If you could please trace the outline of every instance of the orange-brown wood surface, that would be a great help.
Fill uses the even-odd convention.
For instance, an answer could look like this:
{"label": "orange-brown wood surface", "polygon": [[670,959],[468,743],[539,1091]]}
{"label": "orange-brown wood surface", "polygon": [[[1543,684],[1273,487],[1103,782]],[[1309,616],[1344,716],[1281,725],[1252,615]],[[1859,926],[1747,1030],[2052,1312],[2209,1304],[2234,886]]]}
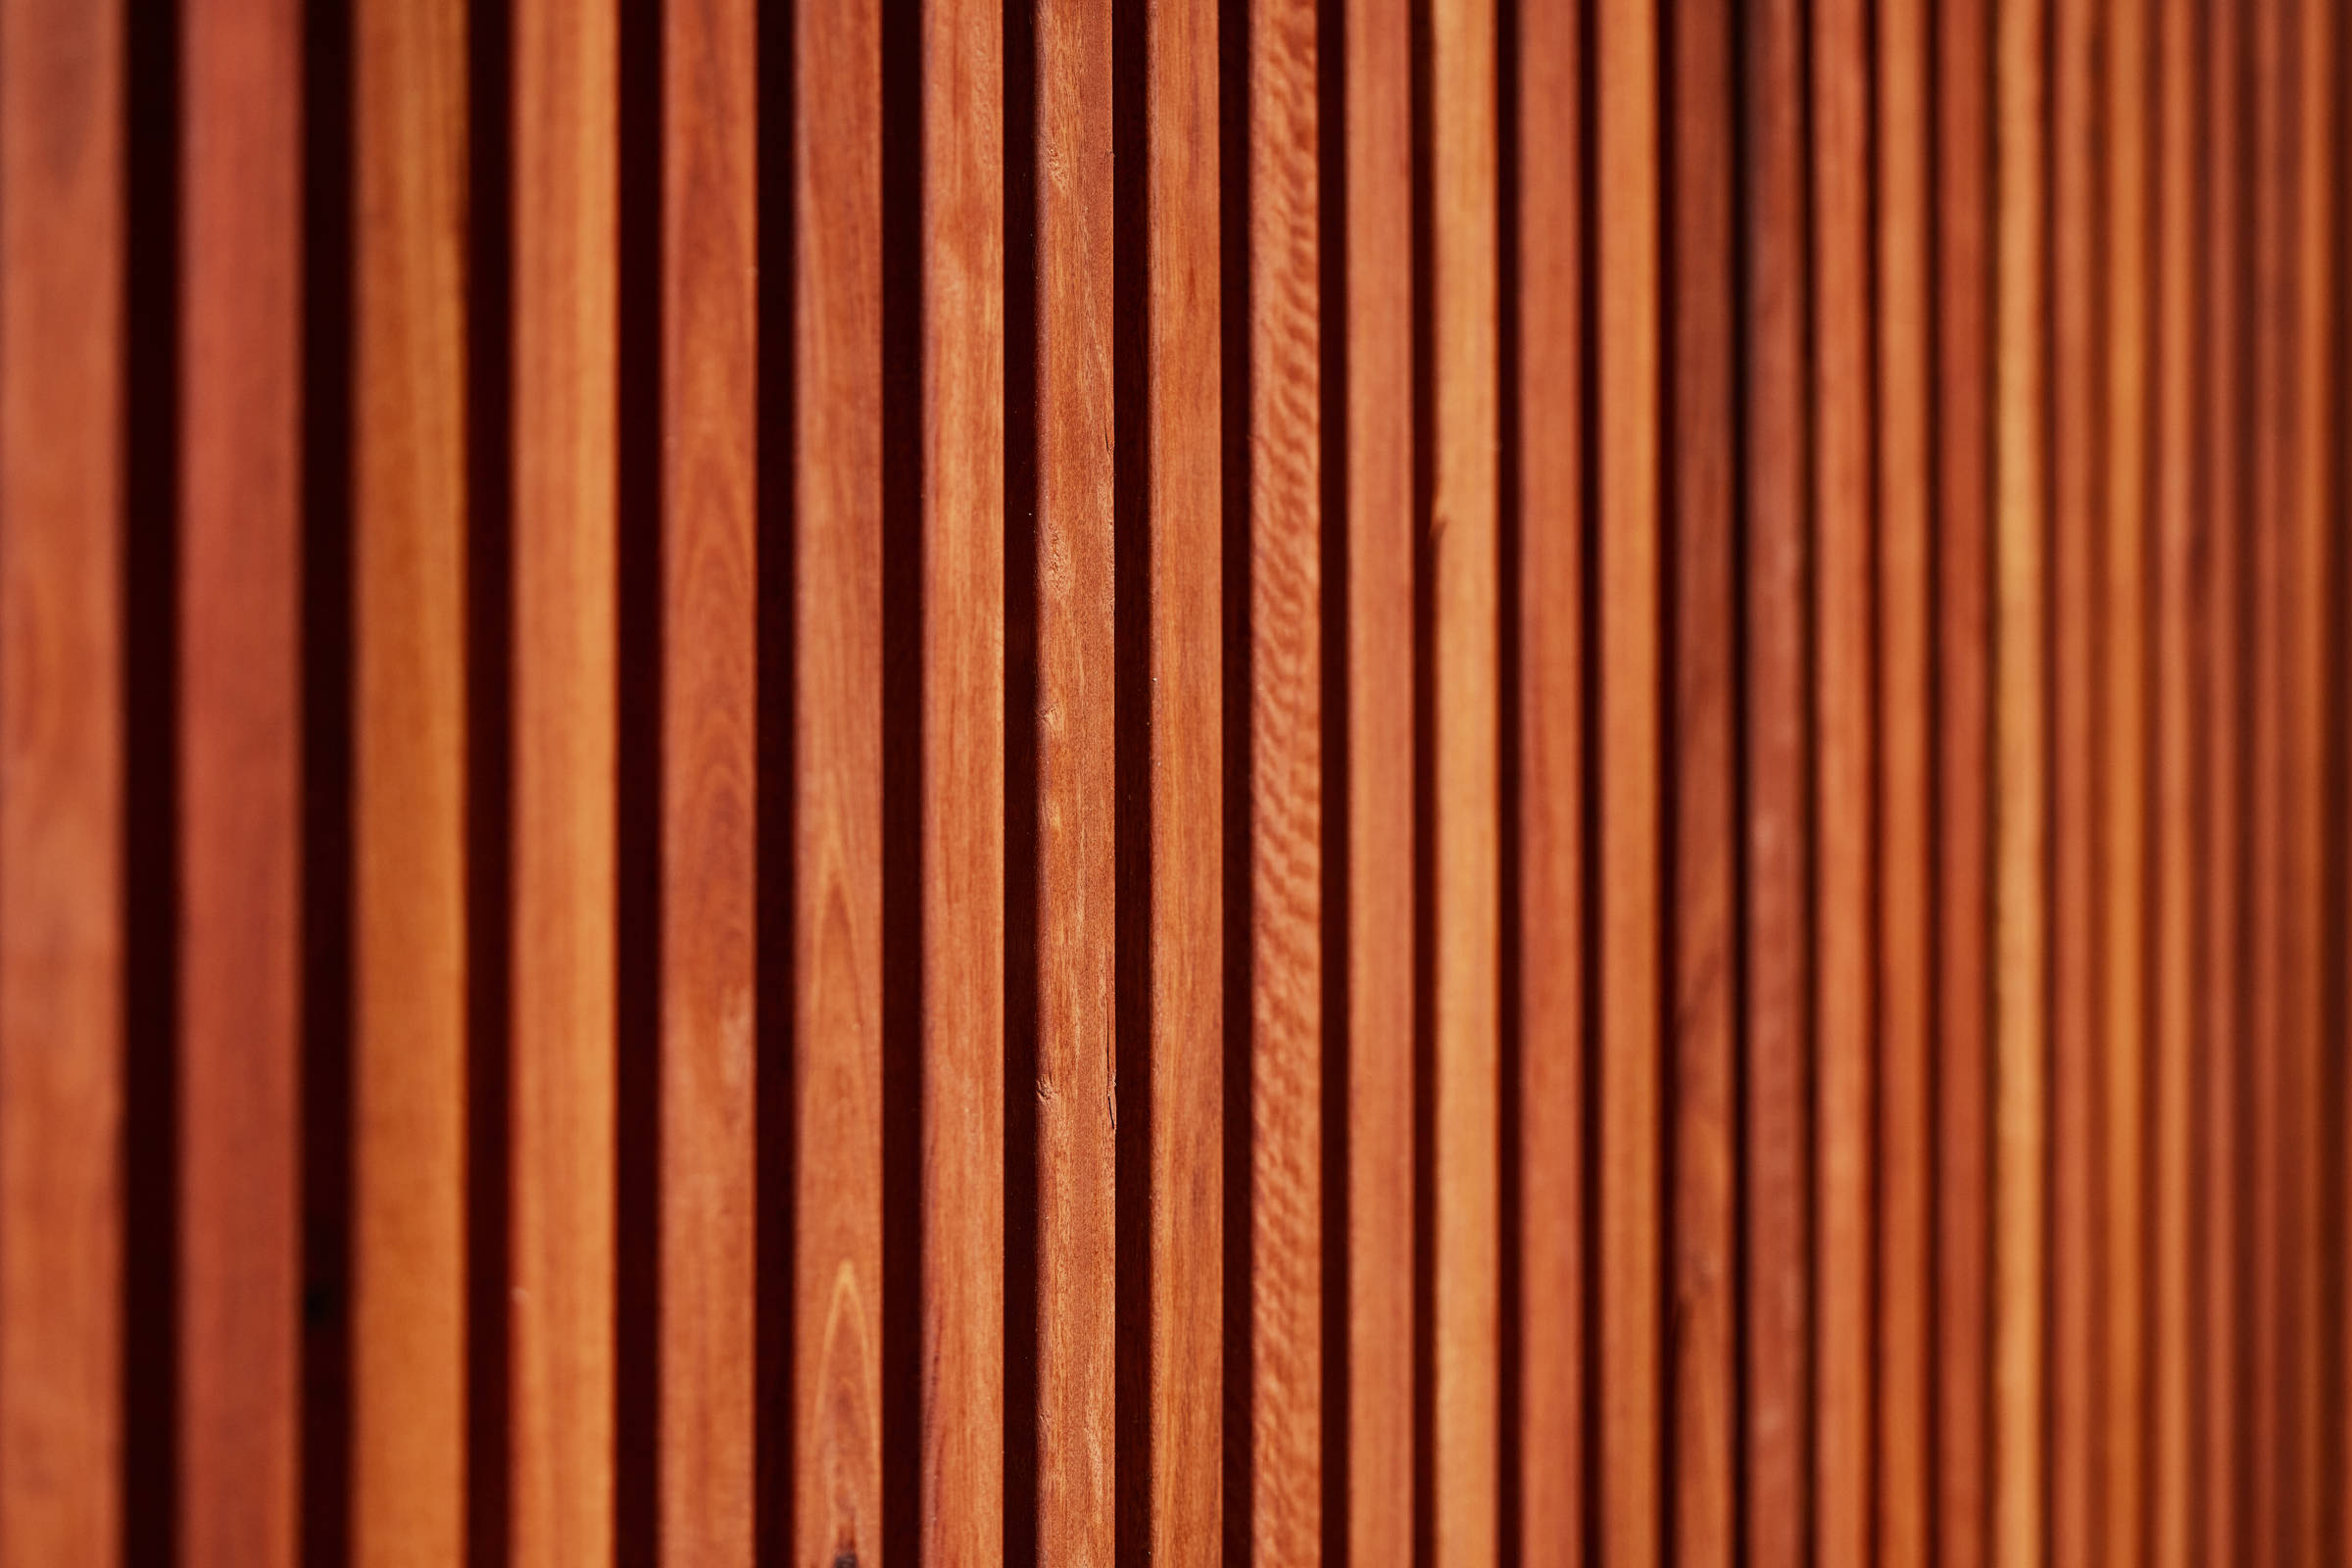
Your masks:
{"label": "orange-brown wood surface", "polygon": [[192,1563],[290,1565],[296,1560],[298,1509],[298,1187],[300,548],[299,522],[300,30],[297,9],[273,0],[188,17],[183,33],[183,270],[180,676],[180,1180],[181,1558]]}
{"label": "orange-brown wood surface", "polygon": [[366,0],[355,13],[356,272],[354,572],[354,918],[352,1548],[365,1565],[454,1559],[462,1547],[468,1460],[466,1421],[466,883],[467,463],[465,307],[468,212],[466,14],[454,0],[419,6]]}

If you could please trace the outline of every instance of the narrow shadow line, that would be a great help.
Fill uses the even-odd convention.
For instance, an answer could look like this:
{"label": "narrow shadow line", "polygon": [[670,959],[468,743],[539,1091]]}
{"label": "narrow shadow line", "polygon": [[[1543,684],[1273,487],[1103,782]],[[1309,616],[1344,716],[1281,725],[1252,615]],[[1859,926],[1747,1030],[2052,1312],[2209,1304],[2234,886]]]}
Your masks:
{"label": "narrow shadow line", "polygon": [[654,1568],[660,1552],[661,1195],[661,1048],[663,558],[662,535],[662,316],[661,295],[662,55],[659,0],[621,0],[618,36],[615,521],[615,1186],[614,1530],[616,1562],[623,1568]]}
{"label": "narrow shadow line", "polygon": [[122,1549],[128,1564],[170,1564],[178,1548],[180,1199],[177,1119],[180,870],[178,659],[179,237],[179,18],[172,5],[136,4],[124,18],[123,523],[122,567],[122,869],[123,1082],[122,1331],[123,1337]]}
{"label": "narrow shadow line", "polygon": [[924,393],[922,21],[917,0],[883,0],[881,32],[882,584],[881,904],[883,1116],[882,1139],[882,1555],[893,1564],[916,1561],[925,1494],[922,1391],[924,1321],[922,1266],[924,956],[923,911]]}
{"label": "narrow shadow line", "polygon": [[1575,1045],[1581,1097],[1580,1172],[1580,1386],[1585,1395],[1579,1445],[1582,1553],[1588,1562],[1603,1561],[1601,1313],[1603,1298],[1599,1261],[1602,1210],[1599,1179],[1602,1129],[1598,1070],[1602,1031],[1601,830],[1599,713],[1602,688],[1599,657],[1599,525],[1603,455],[1600,443],[1598,224],[1597,7],[1586,6],[1579,18],[1579,398],[1580,485],[1579,606],[1580,675],[1578,763],[1583,772],[1579,839],[1583,849],[1578,891],[1581,1037]]}
{"label": "narrow shadow line", "polygon": [[794,359],[799,229],[794,200],[797,0],[763,7],[758,20],[758,459],[756,476],[758,522],[756,862],[757,1038],[756,1098],[755,1551],[763,1568],[782,1568],[792,1559],[796,1527],[796,1395],[795,1380],[797,1207],[800,1133],[797,1114],[797,950],[794,920],[798,876],[797,501],[799,404]]}
{"label": "narrow shadow line", "polygon": [[1680,392],[1677,288],[1686,237],[1678,220],[1680,140],[1676,10],[1662,5],[1656,14],[1653,55],[1657,159],[1656,248],[1658,275],[1657,373],[1651,415],[1656,432],[1657,568],[1651,618],[1657,629],[1655,686],[1647,695],[1657,740],[1658,811],[1656,817],[1654,950],[1656,956],[1652,1067],[1657,1112],[1652,1202],[1659,1230],[1653,1302],[1657,1413],[1652,1463],[1662,1483],[1654,1491],[1659,1560],[1678,1561],[1676,1460],[1679,1451],[1681,1372],[1677,1327],[1681,1280],[1677,1257],[1682,1218],[1675,1176],[1680,1152],[1677,1075],[1681,1025],[1679,999],[1684,943],[1677,915],[1681,865],[1680,681],[1682,668],[1680,581],[1685,488],[1677,465]]}
{"label": "narrow shadow line", "polygon": [[509,1495],[510,1212],[512,1041],[512,640],[513,514],[511,333],[512,223],[510,200],[509,24],[504,7],[476,7],[468,18],[469,169],[466,366],[468,528],[466,612],[466,814],[467,1074],[466,1118],[466,1557],[473,1568],[495,1568],[506,1561],[511,1529]]}
{"label": "narrow shadow line", "polygon": [[[1733,1374],[1729,1415],[1733,1457],[1730,1489],[1732,1560],[1748,1561],[1750,1488],[1746,1458],[1750,1398],[1750,1245],[1754,1203],[1743,1175],[1750,1169],[1748,998],[1751,952],[1744,924],[1752,894],[1747,839],[1751,808],[1750,682],[1738,672],[1730,685],[1734,846],[1730,873],[1734,932],[1728,948],[1732,990],[1731,1138],[1737,1207],[1731,1233],[1730,1298]],[[1752,402],[1755,253],[1752,157],[1734,156],[1730,170],[1730,460],[1731,640],[1736,672],[1742,670],[1750,639],[1749,604]],[[1745,137],[1753,107],[1749,50],[1754,46],[1746,7],[1729,7],[1731,120],[1736,139]],[[1935,1420],[1930,1415],[1928,1441],[1934,1442]],[[1930,1527],[1931,1554],[1939,1536]]]}
{"label": "narrow shadow line", "polygon": [[1321,1545],[1325,1568],[1348,1568],[1350,1547],[1348,1499],[1351,1463],[1350,1224],[1351,963],[1350,660],[1348,655],[1349,521],[1348,143],[1346,0],[1317,0],[1320,527],[1321,900]]}
{"label": "narrow shadow line", "polygon": [[352,1369],[350,1206],[353,1194],[352,1144],[352,520],[353,369],[351,43],[349,8],[335,0],[313,0],[306,13],[303,303],[302,909],[302,1201],[303,1341],[300,1495],[303,1561],[311,1568],[340,1568],[349,1559]]}
{"label": "narrow shadow line", "polygon": [[1004,1561],[1018,1568],[1037,1563],[1039,1550],[1040,1381],[1039,1043],[1040,769],[1037,719],[1039,708],[1039,360],[1037,22],[1033,0],[1007,0],[1004,10]]}
{"label": "narrow shadow line", "polygon": [[1521,593],[1523,508],[1523,415],[1521,402],[1520,187],[1522,165],[1518,0],[1499,0],[1496,7],[1497,430],[1497,828],[1498,832],[1497,1070],[1498,1148],[1497,1544],[1502,1568],[1518,1568],[1527,1548],[1521,1535],[1527,1484],[1523,1436],[1527,1298],[1522,1253],[1526,1215],[1524,1128],[1525,1040],[1523,998],[1525,952],[1522,913],[1523,616]]}

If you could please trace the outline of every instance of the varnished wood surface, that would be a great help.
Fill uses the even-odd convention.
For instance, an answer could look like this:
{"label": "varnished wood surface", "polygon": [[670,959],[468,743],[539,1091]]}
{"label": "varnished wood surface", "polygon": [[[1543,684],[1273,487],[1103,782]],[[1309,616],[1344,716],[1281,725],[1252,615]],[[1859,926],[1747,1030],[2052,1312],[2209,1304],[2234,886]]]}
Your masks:
{"label": "varnished wood surface", "polygon": [[762,13],[743,0],[74,8],[0,0],[0,1550],[8,1561],[1040,1562],[2327,1562],[2345,1541],[2347,1198],[2345,696],[2339,83],[2352,39],[2326,0],[1765,0],[1762,4],[884,0]]}

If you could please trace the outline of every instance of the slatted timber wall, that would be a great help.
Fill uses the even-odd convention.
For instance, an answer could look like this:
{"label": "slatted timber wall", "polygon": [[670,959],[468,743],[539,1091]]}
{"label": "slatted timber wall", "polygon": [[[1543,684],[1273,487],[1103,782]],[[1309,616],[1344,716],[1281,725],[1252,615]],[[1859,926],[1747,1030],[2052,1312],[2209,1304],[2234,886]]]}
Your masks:
{"label": "slatted timber wall", "polygon": [[2343,1564],[2352,1548],[2352,24],[2330,0],[0,0],[0,1564]]}

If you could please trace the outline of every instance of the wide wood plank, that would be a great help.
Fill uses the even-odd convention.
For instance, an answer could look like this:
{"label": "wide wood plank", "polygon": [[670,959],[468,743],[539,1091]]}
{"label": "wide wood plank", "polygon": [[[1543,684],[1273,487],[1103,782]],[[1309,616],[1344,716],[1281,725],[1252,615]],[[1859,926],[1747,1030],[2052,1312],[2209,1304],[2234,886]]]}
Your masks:
{"label": "wide wood plank", "polygon": [[1993,781],[2001,806],[1993,824],[1993,1048],[1991,1551],[2002,1568],[2040,1562],[2044,1542],[2043,1457],[2047,1127],[2046,1106],[2047,865],[2045,656],[2047,631],[2044,419],[2047,412],[2044,161],[2048,144],[2042,53],[2046,17],[2043,0],[1996,0],[1994,50],[1994,172],[1997,211],[1994,256]]}
{"label": "wide wood plank", "polygon": [[1734,1423],[1738,1395],[1736,1301],[1735,820],[1734,408],[1732,9],[1718,0],[1678,7],[1671,24],[1669,274],[1660,280],[1669,297],[1668,518],[1671,584],[1670,711],[1665,720],[1673,751],[1670,958],[1671,1194],[1669,1356],[1672,1537],[1678,1564],[1731,1563],[1737,1537]]}
{"label": "wide wood plank", "polygon": [[1612,1566],[1651,1568],[1660,1557],[1661,1411],[1661,964],[1659,920],[1662,881],[1660,387],[1658,18],[1648,0],[1605,0],[1595,26],[1597,95],[1599,502],[1598,573],[1600,906],[1599,1210],[1600,1316],[1600,1550]]}
{"label": "wide wood plank", "polygon": [[1114,1013],[1116,899],[1114,550],[1112,8],[1103,0],[1041,0],[1036,15],[1037,418],[1036,626],[1037,1038],[1037,1537],[1040,1561],[1109,1564],[1115,1551],[1114,1466],[1116,1024]]}
{"label": "wide wood plank", "polygon": [[1876,234],[1877,505],[1876,703],[1879,851],[1875,911],[1879,929],[1876,1281],[1878,1381],[1874,1422],[1875,1544],[1881,1562],[1923,1562],[1930,1558],[1934,1276],[1933,897],[1935,549],[1932,515],[1933,374],[1931,270],[1931,8],[1917,0],[1883,0],[1876,13]]}
{"label": "wide wood plank", "polygon": [[[1520,1517],[1503,1523],[1529,1568],[1564,1568],[1585,1560],[1587,1505],[1589,1086],[1591,976],[1585,967],[1588,772],[1586,675],[1587,472],[1593,456],[1585,450],[1585,40],[1577,8],[1535,4],[1518,10],[1516,109],[1517,288],[1516,431],[1518,486],[1516,605],[1518,713],[1517,824],[1519,1212],[1519,1298],[1503,1305],[1518,1318]],[[1352,255],[1359,267],[1377,236],[1365,236]]]}
{"label": "wide wood plank", "polygon": [[1438,1561],[1446,1565],[1490,1562],[1496,1549],[1498,1280],[1498,788],[1497,374],[1495,40],[1493,8],[1464,0],[1438,0],[1431,14],[1432,427],[1434,480],[1427,554],[1432,628],[1435,809],[1434,907],[1434,1537]]}
{"label": "wide wood plank", "polygon": [[301,17],[288,0],[251,0],[183,19],[180,689],[180,1553],[190,1564],[291,1566],[297,1547],[299,913],[300,500]]}
{"label": "wide wood plank", "polygon": [[514,1561],[538,1567],[610,1561],[613,1547],[615,1150],[616,209],[616,16],[610,0],[569,7],[524,0],[513,18],[513,862],[508,1493]]}
{"label": "wide wood plank", "polygon": [[1253,8],[1249,26],[1250,421],[1250,1550],[1264,1564],[1314,1562],[1322,1545],[1322,1262],[1321,693],[1321,529],[1317,12],[1311,0],[1288,0]]}
{"label": "wide wood plank", "polygon": [[12,0],[0,9],[0,1556],[11,1562],[111,1564],[119,1552],[120,1467],[122,1044],[121,621],[122,330],[122,22],[120,6],[69,0]]}
{"label": "wide wood plank", "polygon": [[1003,21],[983,0],[926,0],[922,23],[923,512],[922,516],[922,1200],[921,1556],[934,1564],[979,1564],[999,1560],[1003,1547],[1004,1215],[1004,449]]}
{"label": "wide wood plank", "polygon": [[749,0],[671,0],[662,17],[661,921],[659,1541],[664,1562],[744,1561],[752,1553],[754,1446],[755,811],[756,724],[756,25]]}
{"label": "wide wood plank", "polygon": [[793,1059],[795,1119],[792,1431],[795,1561],[878,1558],[882,1540],[882,699],[881,48],[878,5],[863,3],[794,9],[795,121],[791,126],[795,237],[794,469],[761,481],[791,484],[795,518],[793,694],[794,715]]}
{"label": "wide wood plank", "polygon": [[1746,186],[1743,297],[1745,331],[1745,554],[1743,926],[1745,960],[1744,1217],[1745,1376],[1742,1450],[1745,1549],[1758,1568],[1793,1568],[1812,1559],[1810,1221],[1811,950],[1808,896],[1809,749],[1807,593],[1809,465],[1806,447],[1807,279],[1803,11],[1795,0],[1762,0],[1746,24],[1742,140]]}
{"label": "wide wood plank", "polygon": [[467,550],[465,265],[468,219],[466,11],[457,0],[421,5],[363,0],[355,20],[357,180],[355,625],[354,1241],[353,1549],[362,1565],[452,1560],[459,1554],[465,1516],[466,956],[466,573]]}

